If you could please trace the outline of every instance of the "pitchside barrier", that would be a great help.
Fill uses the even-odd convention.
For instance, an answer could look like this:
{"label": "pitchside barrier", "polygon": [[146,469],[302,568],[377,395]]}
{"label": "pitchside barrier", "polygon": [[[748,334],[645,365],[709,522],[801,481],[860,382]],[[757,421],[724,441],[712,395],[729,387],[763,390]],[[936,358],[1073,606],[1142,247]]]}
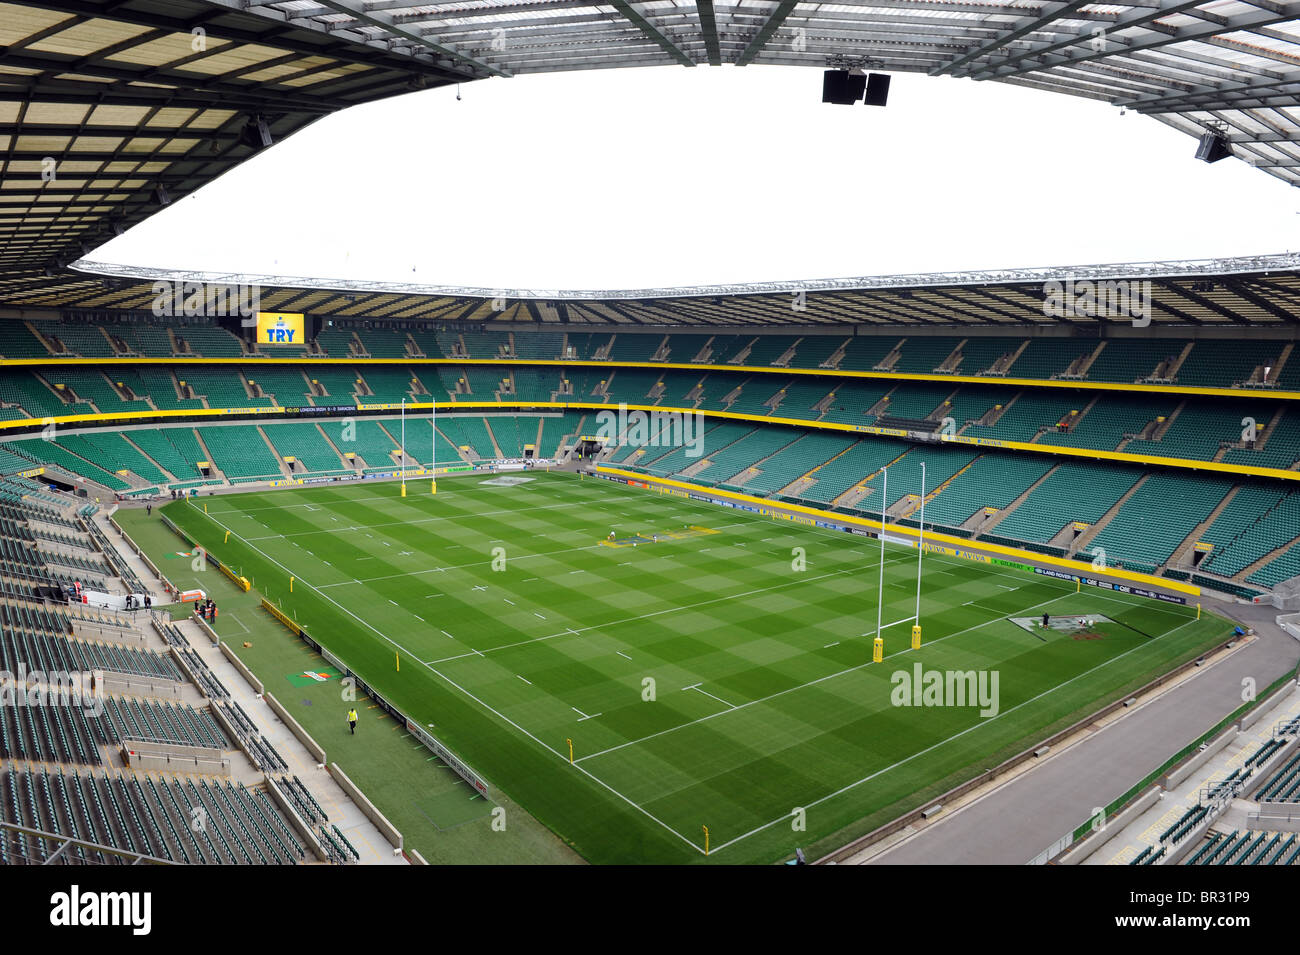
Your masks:
{"label": "pitchside barrier", "polygon": [[[490,789],[485,780],[424,729],[413,722],[406,715],[367,684],[364,680],[333,653],[309,635],[303,627],[284,613],[274,603],[263,597],[260,605],[278,621],[347,676],[354,680],[356,688],[371,698],[397,720],[405,725],[420,741],[478,792],[488,799]],[[246,578],[236,575],[210,553],[205,551],[206,558],[246,591],[250,589]],[[170,529],[193,547],[200,547],[188,534],[182,531],[165,515],[161,515],[164,522]]]}
{"label": "pitchside barrier", "polygon": [[444,745],[371,687],[336,655],[309,635],[305,628],[287,616],[274,604],[263,597],[261,604],[273,617],[344,674],[353,680],[357,689],[372,699],[399,722],[405,725],[410,733],[485,798],[489,797],[490,789],[485,780]]}
{"label": "pitchside barrier", "polygon": [[[593,475],[614,482],[642,488],[684,492],[688,498],[803,524],[875,537],[883,532],[886,540],[914,548],[922,533],[915,528],[830,512],[798,504],[775,504],[765,499],[714,488],[597,465]],[[1072,570],[1098,572],[1091,563],[1062,558],[992,543],[980,543],[978,552],[964,539],[926,530],[923,541],[923,549],[986,563],[998,561],[988,552],[1050,564]],[[1187,604],[1186,598],[1102,580],[1079,573],[1069,574],[1030,564],[1012,563],[1014,567],[1061,579],[1178,604]],[[1118,568],[1102,571],[1114,577],[1150,584],[1192,596],[1199,596],[1202,590],[1194,585]]]}
{"label": "pitchside barrier", "polygon": [[236,574],[209,551],[204,548],[187,533],[183,531],[165,515],[160,514],[163,523],[194,550],[201,551],[205,561],[213,565],[246,593],[251,589],[251,583],[245,578]]}

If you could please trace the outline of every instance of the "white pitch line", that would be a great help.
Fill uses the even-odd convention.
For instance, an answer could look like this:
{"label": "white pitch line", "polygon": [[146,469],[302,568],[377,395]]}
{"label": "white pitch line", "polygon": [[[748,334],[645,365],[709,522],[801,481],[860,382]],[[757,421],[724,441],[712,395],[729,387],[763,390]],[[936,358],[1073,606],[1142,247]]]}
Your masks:
{"label": "white pitch line", "polygon": [[620,651],[615,651],[617,655],[621,656],[630,661],[632,658],[626,654]]}
{"label": "white pitch line", "polygon": [[702,689],[700,684],[697,684],[691,688],[733,709],[737,708],[736,706]]}
{"label": "white pitch line", "polygon": [[397,602],[390,599],[389,603],[395,606],[398,606]]}
{"label": "white pitch line", "polygon": [[[581,628],[576,631],[567,630],[491,648],[489,652],[504,650],[552,639],[572,633],[579,633],[595,630],[600,630],[662,615],[690,610],[711,604],[740,599],[792,586],[801,586],[819,580],[843,575],[857,571],[856,567],[850,567],[802,580],[790,581],[738,594],[711,598],[692,604],[669,608]],[[461,654],[436,661],[442,663],[453,661],[469,654]],[[911,559],[905,556],[896,561],[888,561],[885,563],[900,563]]]}
{"label": "white pitch line", "polygon": [[507,598],[503,598],[506,603],[511,605],[511,607],[515,605],[513,601],[512,601]]}
{"label": "white pitch line", "polygon": [[[807,688],[835,678],[849,674],[875,664],[867,662],[843,669],[794,687],[790,687],[764,697],[746,702],[732,708],[738,710],[773,699],[798,690]],[[582,757],[579,761],[595,758],[664,735],[713,719],[730,711],[719,712],[633,740]],[[989,625],[993,621],[985,621],[963,630],[929,641],[928,647]],[[1074,591],[1054,597],[1018,612],[1026,613],[1069,596],[1075,596]],[[897,652],[901,654],[913,652],[909,647]]]}
{"label": "white pitch line", "polygon": [[538,612],[534,611],[534,615],[544,620],[546,619],[545,616]]}
{"label": "white pitch line", "polygon": [[824,649],[829,648],[840,645],[840,641],[836,641],[834,642],[823,646]]}
{"label": "white pitch line", "polygon": [[515,675],[521,680],[527,684],[529,685],[533,685],[530,681],[520,675]]}
{"label": "white pitch line", "polygon": [[[1034,702],[1064,686],[1068,685],[1144,647],[1151,645],[1155,641],[1147,641],[1103,662],[1092,668],[1031,698],[1000,712],[996,715],[980,721],[920,751],[913,753],[894,763],[807,804],[803,808],[812,807],[835,797],[898,767],[941,746]],[[754,829],[713,849],[715,853],[726,847],[790,818],[788,814]],[[1195,621],[1191,620],[1161,635],[1166,636]],[[1039,604],[1024,611],[1035,609]]]}
{"label": "white pitch line", "polygon": [[[465,688],[427,663],[423,664],[430,672],[486,710],[561,760],[566,756],[485,702]],[[584,768],[577,767],[585,776],[633,808],[697,852],[702,852],[699,846],[641,806]],[[413,657],[408,649],[377,628],[304,581],[304,585],[317,591],[321,596],[395,648]],[[287,572],[287,568],[258,548],[254,547],[262,556]],[[231,529],[214,519],[214,523],[227,530]]]}
{"label": "white pitch line", "polygon": [[452,639],[455,639],[451,634],[444,630],[440,630],[441,633],[445,636]]}

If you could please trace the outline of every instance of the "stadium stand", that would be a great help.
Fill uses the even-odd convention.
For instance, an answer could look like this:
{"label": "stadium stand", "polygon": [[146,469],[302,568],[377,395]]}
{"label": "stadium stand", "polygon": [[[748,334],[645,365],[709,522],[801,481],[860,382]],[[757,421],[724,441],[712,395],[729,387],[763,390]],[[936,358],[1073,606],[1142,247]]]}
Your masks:
{"label": "stadium stand", "polygon": [[346,466],[314,422],[264,424],[261,428],[282,459],[294,457],[298,466],[293,471],[336,473]]}
{"label": "stadium stand", "polygon": [[1074,521],[1092,524],[1101,519],[1142,476],[1142,472],[1134,468],[1067,462],[1061,464],[1012,511],[996,525],[996,534],[1001,537],[1045,545],[1069,523]]}
{"label": "stadium stand", "polygon": [[257,426],[243,425],[209,426],[196,429],[200,439],[211,455],[208,459],[232,482],[261,478],[279,478],[283,476],[279,461],[272,453]]}

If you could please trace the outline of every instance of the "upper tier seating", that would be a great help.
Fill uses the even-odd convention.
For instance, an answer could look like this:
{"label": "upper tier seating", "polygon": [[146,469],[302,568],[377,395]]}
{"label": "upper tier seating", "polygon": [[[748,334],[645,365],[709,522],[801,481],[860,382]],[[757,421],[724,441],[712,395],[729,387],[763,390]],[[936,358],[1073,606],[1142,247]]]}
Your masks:
{"label": "upper tier seating", "polygon": [[1028,542],[1045,543],[1072,521],[1094,524],[1141,478],[1142,472],[1136,468],[1105,466],[1088,463],[1065,462],[1061,464],[1014,510],[995,527],[994,534]]}

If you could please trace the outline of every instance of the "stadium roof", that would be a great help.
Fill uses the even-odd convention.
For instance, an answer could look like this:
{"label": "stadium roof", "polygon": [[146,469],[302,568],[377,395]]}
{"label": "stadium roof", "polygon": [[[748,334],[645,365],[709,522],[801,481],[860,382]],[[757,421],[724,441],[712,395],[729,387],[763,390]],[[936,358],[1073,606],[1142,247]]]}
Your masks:
{"label": "stadium roof", "polygon": [[[1046,282],[1067,280],[1149,281],[1153,326],[1258,327],[1293,333],[1300,324],[1300,253],[1228,259],[888,276],[627,291],[493,290],[377,282],[157,270],[82,261],[76,266],[85,272],[37,278],[25,287],[0,288],[0,305],[96,312],[152,309],[156,281],[258,286],[263,310],[298,312],[327,317],[518,325],[665,326],[952,326],[1021,329],[1062,323],[1044,312]],[[1108,320],[1131,325],[1131,318],[1100,319],[1079,313],[1063,321],[1091,326]]]}
{"label": "stadium roof", "polygon": [[265,9],[241,10],[243,3],[190,0],[33,0],[0,4],[0,273],[62,266],[264,148],[258,119],[275,142],[334,110],[416,89],[489,75],[491,67],[445,51],[433,42],[394,46],[387,38]]}
{"label": "stadium roof", "polygon": [[1300,114],[1294,110],[1300,88],[1300,3],[1269,0],[1153,0],[1108,3],[1050,0],[975,3],[968,0],[867,0],[863,2],[816,3],[785,0],[598,2],[587,0],[465,0],[443,3],[292,0],[252,5],[258,12],[386,38],[399,48],[432,41],[509,74],[640,66],[758,64],[861,68],[992,80],[1102,100],[1143,112],[1194,136],[1215,127],[1229,134],[1241,158],[1290,183],[1300,182]]}
{"label": "stadium roof", "polygon": [[1300,183],[1300,3],[1269,0],[1154,0],[1109,4],[1028,0],[1006,3],[953,0],[873,0],[869,3],[819,3],[778,0],[614,2],[474,0],[425,5],[397,0],[29,0],[0,2],[0,294],[44,272],[57,273],[95,247],[262,149],[332,111],[412,90],[478,78],[551,71],[680,64],[775,64],[905,71],[993,80],[1103,100],[1145,113],[1193,135],[1214,127],[1227,132],[1239,157],[1292,184]]}

